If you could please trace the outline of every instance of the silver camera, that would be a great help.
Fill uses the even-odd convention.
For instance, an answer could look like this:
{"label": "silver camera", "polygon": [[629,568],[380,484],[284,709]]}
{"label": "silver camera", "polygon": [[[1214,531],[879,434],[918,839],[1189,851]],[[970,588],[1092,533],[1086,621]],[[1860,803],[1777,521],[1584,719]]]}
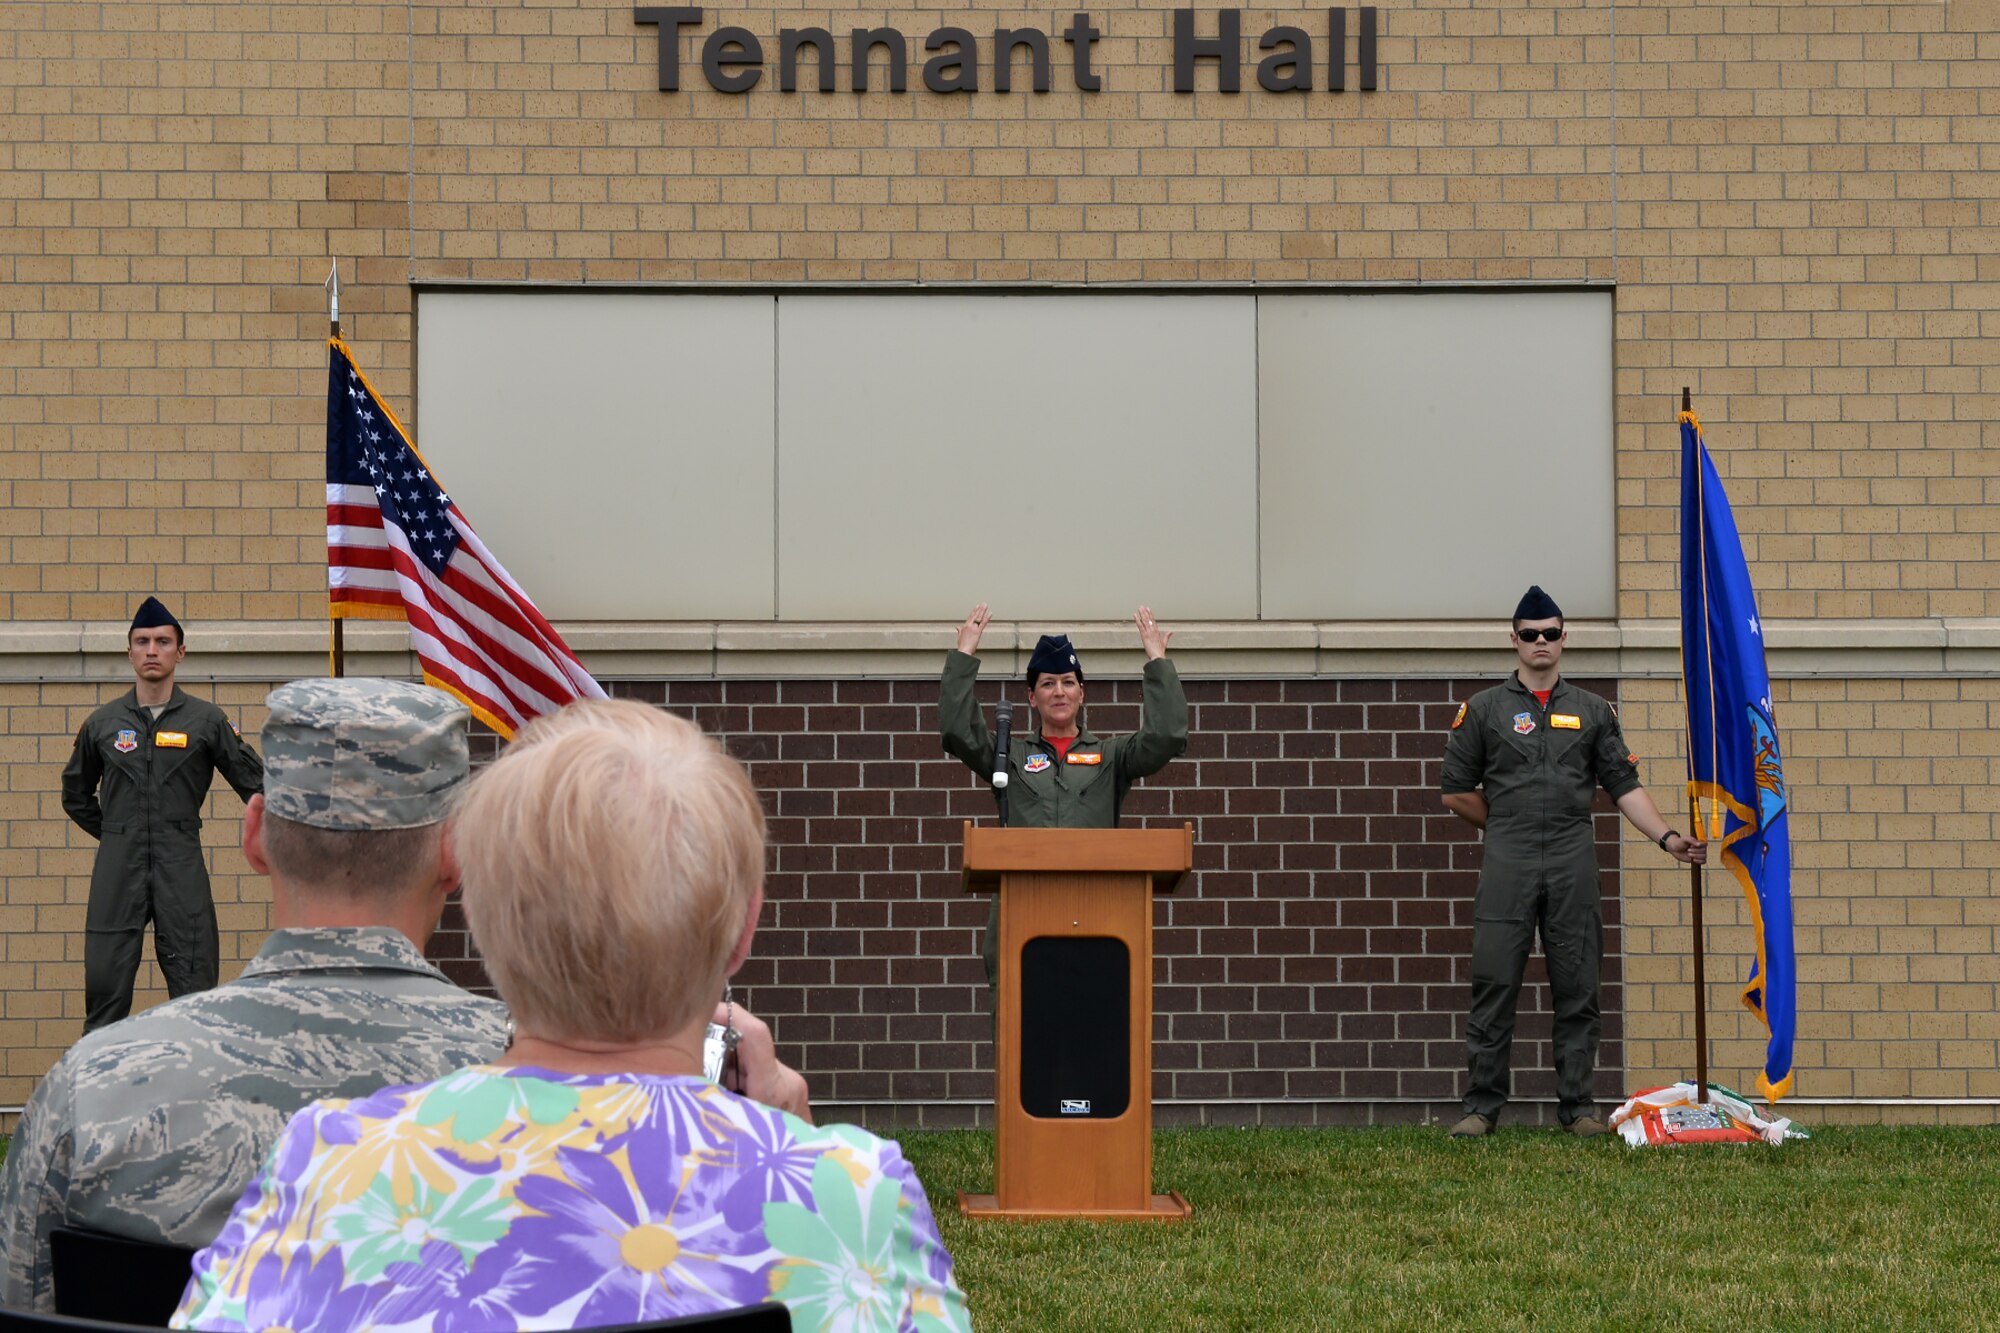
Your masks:
{"label": "silver camera", "polygon": [[733,1066],[736,1047],[741,1035],[733,1028],[710,1023],[707,1027],[703,1047],[703,1067],[705,1076],[712,1082],[721,1084],[726,1067]]}

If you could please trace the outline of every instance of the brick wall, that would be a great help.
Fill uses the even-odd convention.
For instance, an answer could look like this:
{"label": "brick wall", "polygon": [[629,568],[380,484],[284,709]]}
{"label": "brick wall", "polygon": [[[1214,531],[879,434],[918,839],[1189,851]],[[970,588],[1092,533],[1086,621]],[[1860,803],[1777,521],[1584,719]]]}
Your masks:
{"label": "brick wall", "polygon": [[[1451,704],[1481,681],[1194,680],[1191,753],[1134,791],[1129,822],[1196,820],[1200,871],[1156,918],[1159,1098],[1449,1097],[1456,1091],[1476,844],[1434,802],[1435,769]],[[961,820],[990,818],[991,801],[934,742],[934,680],[649,682],[614,687],[693,715],[751,763],[773,813],[771,899],[745,993],[775,1020],[786,1052],[829,1098],[925,1100],[987,1096],[988,1030],[976,942],[985,906],[957,895],[956,850]],[[1777,680],[1774,687],[1792,785],[1799,990],[1798,1093],[1805,1098],[2000,1098],[2000,901],[1990,892],[2000,849],[2000,680]],[[0,1105],[16,1104],[80,1030],[82,922],[94,845],[62,816],[57,782],[76,724],[119,686],[0,683],[6,897],[0,909]],[[1600,815],[1608,950],[1604,1065],[1634,1086],[1683,1076],[1693,1065],[1686,874],[1627,831],[1617,874],[1614,816]],[[1734,886],[1711,873],[1707,893],[1711,1067],[1717,1079],[1747,1089],[1763,1052],[1762,1032],[1736,1002],[1752,942]],[[225,979],[263,943],[269,889],[240,859],[240,804],[225,790],[210,797],[204,831],[221,921]],[[1617,684],[1625,729],[1660,807],[1685,829],[1677,686],[1644,678]],[[1532,987],[1525,999],[1518,1087],[1525,1097],[1548,1092],[1546,991]],[[266,684],[189,682],[255,733]],[[1093,684],[1092,726],[1126,730],[1137,721],[1135,684]],[[1991,1106],[1809,1109],[1806,1115],[1992,1119]],[[433,951],[460,980],[481,980],[463,935],[448,926]],[[140,972],[140,1006],[165,998],[150,961]],[[1407,1102],[1351,1115],[1421,1113]]]}
{"label": "brick wall", "polygon": [[[1294,1101],[1292,1108],[1163,1107],[1162,1117],[1392,1119],[1435,1115],[1462,1092],[1472,899],[1480,851],[1473,834],[1439,806],[1438,763],[1455,704],[1485,682],[1257,680],[1188,683],[1192,734],[1188,754],[1135,789],[1124,810],[1130,826],[1196,824],[1196,874],[1155,912],[1155,1098],[1188,1103]],[[987,903],[957,891],[962,822],[992,819],[992,799],[936,741],[936,681],[632,682],[612,689],[690,715],[747,763],[767,802],[772,850],[764,925],[738,982],[743,999],[772,1022],[785,1056],[807,1072],[822,1102],[907,1102],[869,1115],[949,1124],[969,1119],[992,1094],[990,1009],[976,949]],[[1604,1097],[1622,1089],[1622,959],[1615,814],[1601,813],[1597,831],[1606,898]],[[1537,957],[1523,1000],[1516,1087],[1523,1100],[1552,1096],[1545,977]],[[1134,729],[1139,718],[1137,682],[1091,684],[1088,722],[1101,735]],[[431,950],[461,980],[480,980],[461,925]],[[1003,685],[988,679],[980,692],[989,709]]]}
{"label": "brick wall", "polygon": [[[1101,10],[1103,94],[801,94],[656,91],[655,30],[623,3],[43,4],[0,6],[0,618],[117,619],[142,591],[175,592],[190,622],[316,617],[326,263],[345,258],[347,333],[382,391],[413,408],[412,281],[585,282],[1615,282],[1620,616],[1673,614],[1673,396],[1688,383],[1711,430],[1771,617],[2000,616],[1994,525],[1991,153],[2000,16],[1991,3],[1429,4],[1382,7],[1379,92],[1178,96],[1168,90],[1169,5]],[[762,3],[730,14],[757,34],[806,23],[1047,23],[1048,15],[975,5],[867,12]],[[1246,10],[1245,32],[1294,18],[1317,31],[1325,11]]]}

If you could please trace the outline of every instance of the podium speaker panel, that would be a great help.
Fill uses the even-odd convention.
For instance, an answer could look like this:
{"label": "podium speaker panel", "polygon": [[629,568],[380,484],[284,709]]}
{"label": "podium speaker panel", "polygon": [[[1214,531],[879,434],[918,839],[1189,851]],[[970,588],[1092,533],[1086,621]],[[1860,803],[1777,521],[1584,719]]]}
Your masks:
{"label": "podium speaker panel", "polygon": [[1127,1061],[1132,1036],[1130,1018],[1131,953],[1123,940],[1103,936],[1072,938],[1045,936],[1027,940],[1021,952],[1021,1108],[1031,1117],[1113,1119],[1125,1113],[1130,1101],[1130,1071]]}

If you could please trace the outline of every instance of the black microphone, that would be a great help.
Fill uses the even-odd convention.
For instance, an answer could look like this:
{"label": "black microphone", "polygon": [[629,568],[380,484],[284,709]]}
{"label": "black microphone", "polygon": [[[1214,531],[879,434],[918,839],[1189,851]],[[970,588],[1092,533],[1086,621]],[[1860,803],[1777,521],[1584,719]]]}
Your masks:
{"label": "black microphone", "polygon": [[1004,791],[1009,781],[1007,758],[1011,728],[1012,703],[1003,698],[996,707],[997,728],[994,765],[991,784],[996,790]]}

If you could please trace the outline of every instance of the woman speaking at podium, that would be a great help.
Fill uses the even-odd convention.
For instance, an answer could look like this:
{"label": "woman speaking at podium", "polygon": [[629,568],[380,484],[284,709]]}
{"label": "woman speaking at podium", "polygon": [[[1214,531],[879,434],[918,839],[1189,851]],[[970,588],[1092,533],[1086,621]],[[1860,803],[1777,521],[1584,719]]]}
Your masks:
{"label": "woman speaking at podium", "polygon": [[[981,602],[958,628],[956,646],[948,655],[940,683],[939,726],[944,749],[972,769],[983,782],[991,782],[1010,826],[1040,828],[1116,828],[1122,801],[1134,782],[1158,771],[1187,748],[1189,709],[1176,670],[1166,656],[1171,633],[1160,630],[1148,607],[1139,607],[1134,619],[1145,653],[1141,728],[1126,736],[1097,737],[1083,725],[1084,672],[1068,636],[1041,635],[1029,660],[1025,676],[1031,725],[1011,737],[1003,762],[972,692],[980,669],[976,652],[991,615],[987,604]],[[990,988],[998,978],[998,897],[994,898],[980,951]]]}

